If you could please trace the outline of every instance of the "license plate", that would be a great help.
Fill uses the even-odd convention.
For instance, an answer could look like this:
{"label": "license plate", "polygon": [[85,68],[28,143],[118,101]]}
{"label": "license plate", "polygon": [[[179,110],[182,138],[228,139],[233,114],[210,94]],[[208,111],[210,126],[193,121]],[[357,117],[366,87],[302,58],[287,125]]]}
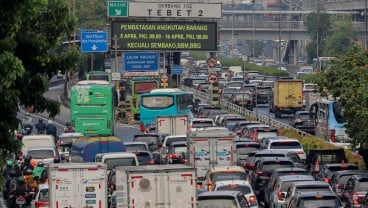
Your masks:
{"label": "license plate", "polygon": [[21,205],[25,204],[26,202],[25,198],[21,196],[20,196],[16,198],[16,204]]}

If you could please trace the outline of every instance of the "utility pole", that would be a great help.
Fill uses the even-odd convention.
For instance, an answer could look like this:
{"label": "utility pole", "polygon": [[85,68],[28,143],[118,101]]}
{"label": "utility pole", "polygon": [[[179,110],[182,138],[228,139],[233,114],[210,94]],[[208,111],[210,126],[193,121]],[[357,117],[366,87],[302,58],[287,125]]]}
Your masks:
{"label": "utility pole", "polygon": [[317,61],[316,64],[317,72],[315,73],[319,74],[320,72],[320,67],[321,69],[320,62],[320,56],[319,52],[320,42],[319,32],[320,33],[319,29],[320,25],[320,0],[317,0],[317,25],[316,23],[317,27],[316,31],[317,35],[316,33],[317,40],[316,47],[317,52],[316,50]]}
{"label": "utility pole", "polygon": [[234,53],[234,0],[232,0],[232,27],[231,40],[232,38],[231,43],[231,47],[230,56],[233,57]]}
{"label": "utility pole", "polygon": [[[281,9],[280,7],[279,13],[279,20],[278,24],[279,22],[278,26],[279,34],[278,49],[278,57],[279,65],[279,69],[281,69],[281,59],[282,61],[281,54],[281,17],[282,17],[281,13]],[[282,3],[281,0],[279,0],[280,6],[281,6]]]}
{"label": "utility pole", "polygon": [[253,5],[252,9],[253,25],[252,38],[253,36],[253,46],[252,50],[253,56],[253,64],[255,64],[255,0],[252,0],[252,5]]}

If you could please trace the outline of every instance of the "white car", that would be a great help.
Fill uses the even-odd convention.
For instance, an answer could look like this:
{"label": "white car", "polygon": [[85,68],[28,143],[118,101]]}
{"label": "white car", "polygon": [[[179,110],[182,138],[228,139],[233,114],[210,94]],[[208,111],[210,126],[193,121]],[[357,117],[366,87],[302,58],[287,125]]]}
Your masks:
{"label": "white car", "polygon": [[258,204],[256,196],[250,183],[246,180],[229,180],[225,181],[219,181],[215,183],[214,191],[239,191],[244,195],[248,202],[251,208],[258,208]]}
{"label": "white car", "polygon": [[43,183],[45,184],[40,184],[38,185],[38,189],[35,195],[35,197],[32,201],[31,203],[31,207],[36,207],[49,208],[49,192],[48,183]]}
{"label": "white car", "polygon": [[299,140],[295,139],[279,139],[275,140],[271,139],[268,144],[267,148],[265,149],[276,150],[287,150],[296,152],[300,158],[300,159],[305,160],[306,160],[306,153],[305,153],[302,145]]}
{"label": "white car", "polygon": [[191,120],[189,126],[189,130],[191,131],[195,131],[199,128],[214,127],[216,126],[214,121],[212,120],[214,119],[206,118],[195,118]]}

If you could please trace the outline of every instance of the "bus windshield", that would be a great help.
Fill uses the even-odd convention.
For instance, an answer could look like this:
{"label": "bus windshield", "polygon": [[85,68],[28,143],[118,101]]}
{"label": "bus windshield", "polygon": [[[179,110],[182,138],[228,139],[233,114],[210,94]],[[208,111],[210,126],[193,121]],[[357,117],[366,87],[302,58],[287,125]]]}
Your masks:
{"label": "bus windshield", "polygon": [[149,96],[147,97],[143,97],[141,102],[144,107],[153,109],[166,108],[172,106],[174,102],[173,96]]}

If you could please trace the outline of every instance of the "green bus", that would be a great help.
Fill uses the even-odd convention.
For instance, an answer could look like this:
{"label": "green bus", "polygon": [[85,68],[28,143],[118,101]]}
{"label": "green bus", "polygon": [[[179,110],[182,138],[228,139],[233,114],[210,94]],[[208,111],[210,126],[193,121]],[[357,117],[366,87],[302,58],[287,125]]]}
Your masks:
{"label": "green bus", "polygon": [[71,102],[70,106],[71,112],[71,120],[72,124],[76,131],[76,132],[81,133],[87,136],[112,136],[114,133],[114,96],[116,93],[113,86],[108,81],[98,80],[84,80],[79,82],[71,88]]}
{"label": "green bus", "polygon": [[130,100],[130,105],[131,111],[134,115],[135,119],[139,118],[140,111],[139,107],[140,97],[141,94],[150,92],[151,90],[159,88],[160,83],[159,82],[158,78],[148,76],[146,77],[132,77],[131,79],[127,79],[125,83],[126,93],[126,100]]}

